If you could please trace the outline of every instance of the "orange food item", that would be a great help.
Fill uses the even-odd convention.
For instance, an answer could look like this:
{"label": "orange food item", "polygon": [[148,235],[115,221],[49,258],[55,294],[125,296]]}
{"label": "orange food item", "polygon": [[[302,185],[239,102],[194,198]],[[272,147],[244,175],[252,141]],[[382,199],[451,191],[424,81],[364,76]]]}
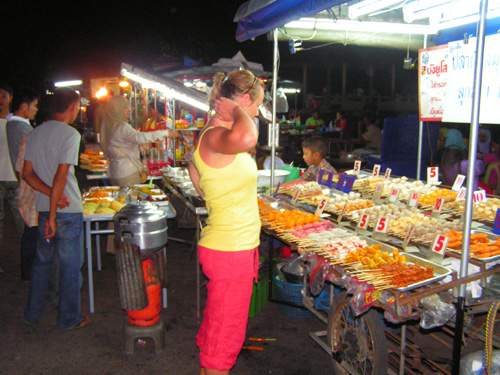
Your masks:
{"label": "orange food item", "polygon": [[300,226],[320,221],[320,218],[316,215],[298,210],[278,210],[273,208],[263,201],[259,201],[260,214],[262,222],[269,227],[277,229],[293,229]]}
{"label": "orange food item", "polygon": [[[470,239],[470,250],[473,256],[477,258],[489,258],[500,254],[500,238],[496,238],[495,240],[490,240],[486,233],[472,233]],[[460,251],[462,246],[463,240],[463,233],[458,231],[450,231],[445,234],[449,238],[448,247],[452,249]]]}

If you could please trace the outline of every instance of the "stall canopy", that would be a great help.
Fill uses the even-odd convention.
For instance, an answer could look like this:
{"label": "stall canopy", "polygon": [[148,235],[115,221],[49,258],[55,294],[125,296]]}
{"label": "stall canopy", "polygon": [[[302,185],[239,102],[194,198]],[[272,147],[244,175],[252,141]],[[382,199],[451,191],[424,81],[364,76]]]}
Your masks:
{"label": "stall canopy", "polygon": [[[335,1],[295,1],[277,0],[273,1],[251,0],[241,5],[234,19],[238,24],[236,35],[237,41],[245,41],[279,28],[279,39],[284,40],[299,40],[317,42],[337,42],[346,45],[376,46],[390,48],[405,48],[417,49],[422,47],[424,36],[430,36],[429,44],[440,44],[463,38],[465,33],[474,34],[478,18],[479,0],[377,0]],[[486,34],[496,33],[500,26],[500,0],[489,0]]]}
{"label": "stall canopy", "polygon": [[281,26],[290,21],[303,17],[314,15],[323,10],[345,2],[345,0],[252,0],[246,2],[240,6],[234,18],[234,22],[238,23],[236,34],[236,39],[241,42],[251,39],[264,34],[273,29]]}
{"label": "stall canopy", "polygon": [[242,68],[250,70],[256,75],[262,78],[271,77],[271,73],[264,70],[263,65],[257,62],[253,62],[246,59],[247,58],[239,50],[232,58],[219,58],[217,62],[208,66],[198,66],[187,69],[184,69],[161,73],[161,76],[169,78],[173,78],[179,80],[186,80],[190,81],[198,79],[201,80],[211,80],[214,74],[218,72],[228,72]]}
{"label": "stall canopy", "polygon": [[128,64],[123,63],[121,67],[121,74],[125,77],[134,82],[141,84],[143,88],[155,90],[167,98],[177,100],[206,112],[209,110],[208,102],[208,98],[206,94],[197,90],[187,87],[180,82],[174,79],[166,77],[162,77],[152,74],[141,69]]}

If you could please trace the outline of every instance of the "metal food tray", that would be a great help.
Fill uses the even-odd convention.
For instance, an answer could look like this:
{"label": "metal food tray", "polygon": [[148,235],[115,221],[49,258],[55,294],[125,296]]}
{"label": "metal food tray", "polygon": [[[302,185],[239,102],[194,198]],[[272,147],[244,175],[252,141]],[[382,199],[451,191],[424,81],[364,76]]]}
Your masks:
{"label": "metal food tray", "polygon": [[[470,257],[481,262],[485,263],[489,263],[495,261],[500,260],[500,254],[491,257],[485,258],[481,258],[474,256],[470,251]],[[477,233],[483,233],[487,234],[488,238],[493,241],[495,241],[498,237],[498,236],[492,233],[480,230],[471,230],[471,235]],[[462,254],[462,252],[463,251],[450,248],[448,248],[445,250],[456,254]]]}
{"label": "metal food tray", "polygon": [[87,191],[91,192],[101,190],[110,190],[114,192],[114,191],[118,192],[121,189],[120,186],[92,186],[94,187],[89,187],[91,188]]}
{"label": "metal food tray", "polygon": [[452,274],[452,272],[449,268],[445,267],[433,262],[414,255],[405,252],[398,248],[368,237],[363,237],[368,244],[381,244],[381,251],[386,251],[397,250],[404,254],[404,255],[409,262],[423,266],[432,267],[435,276],[431,278],[409,285],[405,287],[395,288],[394,289],[400,292],[407,292],[417,288],[431,284],[439,281],[443,279]]}

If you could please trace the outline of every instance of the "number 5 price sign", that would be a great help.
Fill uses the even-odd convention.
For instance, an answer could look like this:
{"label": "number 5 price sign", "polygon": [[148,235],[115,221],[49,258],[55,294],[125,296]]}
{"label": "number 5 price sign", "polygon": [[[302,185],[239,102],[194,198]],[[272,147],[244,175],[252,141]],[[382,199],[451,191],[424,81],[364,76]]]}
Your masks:
{"label": "number 5 price sign", "polygon": [[444,236],[445,235],[437,234],[432,245],[432,252],[439,255],[440,257],[444,258],[445,251],[447,247],[448,241],[448,237]]}
{"label": "number 5 price sign", "polygon": [[429,184],[433,185],[438,184],[439,180],[439,168],[437,167],[428,167],[427,170],[427,184]]}
{"label": "number 5 price sign", "polygon": [[380,216],[377,221],[375,228],[374,227],[375,232],[384,234],[388,232],[387,231],[389,223],[389,219],[383,216]]}
{"label": "number 5 price sign", "polygon": [[321,217],[321,216],[323,212],[326,207],[327,203],[327,201],[328,200],[325,199],[321,200],[316,210],[315,215],[319,217]]}
{"label": "number 5 price sign", "polygon": [[365,213],[361,214],[361,215],[356,228],[359,233],[359,230],[367,230],[368,228],[369,220],[370,218],[368,214]]}

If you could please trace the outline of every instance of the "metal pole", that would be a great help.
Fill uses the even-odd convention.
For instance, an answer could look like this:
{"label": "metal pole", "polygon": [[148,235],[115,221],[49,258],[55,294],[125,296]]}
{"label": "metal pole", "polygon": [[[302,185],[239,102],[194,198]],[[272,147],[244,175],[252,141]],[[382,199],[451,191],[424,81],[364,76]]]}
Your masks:
{"label": "metal pole", "polygon": [[[419,121],[419,126],[418,145],[417,166],[416,180],[420,180],[421,178],[421,168],[422,158],[423,128],[424,123],[421,121]],[[427,35],[424,36],[423,48],[427,48]]]}
{"label": "metal pole", "polygon": [[406,340],[406,333],[407,325],[403,324],[401,328],[401,332],[400,353],[400,360],[399,371],[399,375],[404,375],[405,365],[405,360]]}
{"label": "metal pole", "polygon": [[[488,3],[488,0],[481,0],[480,7],[480,16],[477,28],[475,64],[474,73],[473,95],[469,144],[468,166],[467,170],[466,195],[463,232],[462,256],[460,266],[460,278],[467,277],[468,271],[470,235],[472,217],[473,201],[474,173],[477,156],[477,141],[479,126],[480,105],[482,80],[485,36],[485,27]],[[458,375],[460,370],[461,345],[463,334],[463,327],[466,284],[462,284],[459,288],[457,304],[456,333],[455,331],[453,354],[453,365],[452,374]]]}
{"label": "metal pole", "polygon": [[272,106],[271,145],[271,165],[270,188],[270,192],[274,191],[273,190],[275,178],[275,163],[276,141],[276,131],[277,127],[276,122],[276,103],[277,91],[278,69],[278,30],[277,28],[273,30],[274,47],[273,54],[273,73],[272,96]]}

